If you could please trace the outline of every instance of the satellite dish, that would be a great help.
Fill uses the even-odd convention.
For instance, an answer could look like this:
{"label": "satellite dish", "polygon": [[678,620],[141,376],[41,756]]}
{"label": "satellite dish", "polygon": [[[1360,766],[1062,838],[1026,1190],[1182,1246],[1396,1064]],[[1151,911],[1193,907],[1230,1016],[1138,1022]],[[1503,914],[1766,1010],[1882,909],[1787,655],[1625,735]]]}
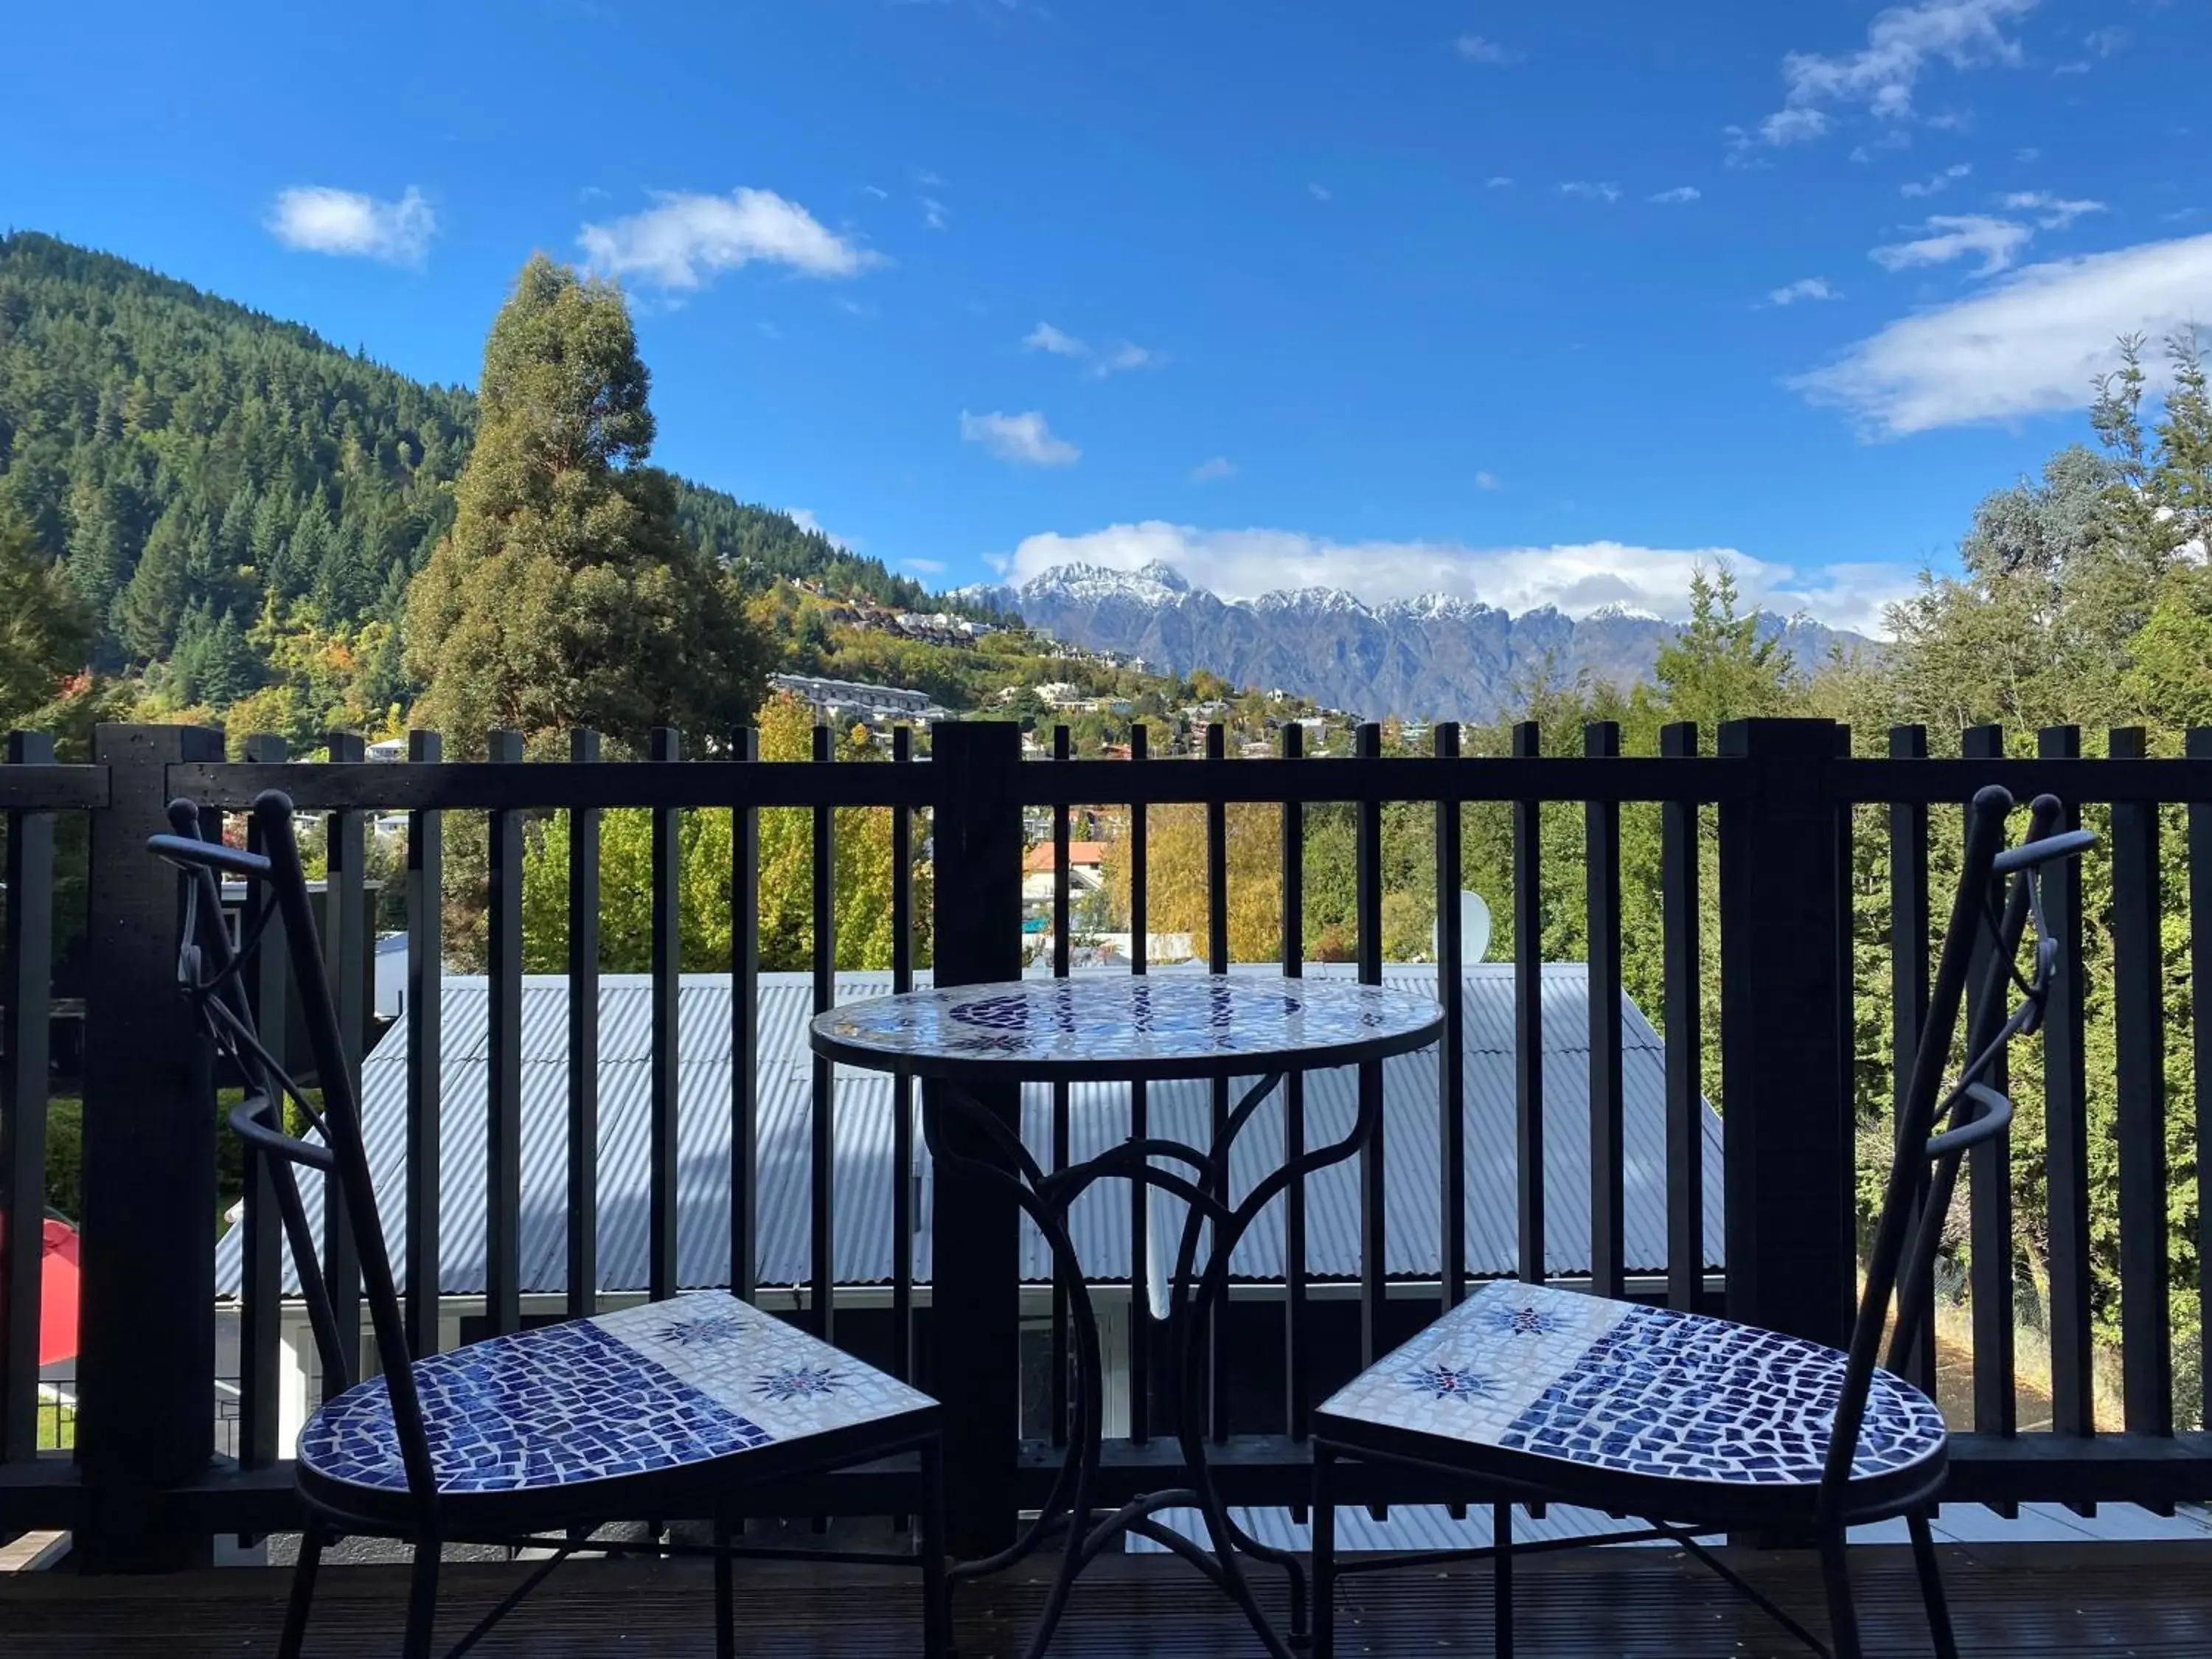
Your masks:
{"label": "satellite dish", "polygon": [[[1474,891],[1462,890],[1460,895],[1461,952],[1462,965],[1481,962],[1486,955],[1492,935],[1492,915],[1486,902]],[[1432,927],[1432,954],[1441,959],[1441,926]]]}

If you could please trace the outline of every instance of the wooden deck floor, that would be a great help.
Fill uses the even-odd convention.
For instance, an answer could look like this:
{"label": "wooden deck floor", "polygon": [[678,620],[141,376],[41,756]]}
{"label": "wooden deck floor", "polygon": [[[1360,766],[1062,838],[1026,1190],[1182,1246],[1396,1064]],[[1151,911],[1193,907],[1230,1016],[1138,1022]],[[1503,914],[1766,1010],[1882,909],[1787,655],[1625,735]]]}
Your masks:
{"label": "wooden deck floor", "polygon": [[[2212,1545],[2181,1544],[1959,1547],[1946,1559],[1964,1653],[1971,1656],[2212,1656]],[[1755,1659],[1802,1652],[1771,1623],[1673,1550],[1615,1550],[1529,1559],[1517,1571],[1520,1652],[1525,1659]],[[286,1577],[257,1567],[135,1580],[89,1580],[51,1572],[0,1580],[0,1650],[12,1659],[160,1655],[167,1659],[235,1659],[273,1653]],[[477,1651],[566,1659],[614,1655],[650,1659],[712,1655],[709,1578],[703,1563],[578,1562],[565,1567]],[[912,1575],[773,1563],[740,1568],[741,1650],[750,1659],[887,1659],[916,1651]],[[1257,1650],[1231,1609],[1178,1563],[1156,1557],[1109,1561],[1084,1582],[1053,1650],[1063,1659],[1227,1659]],[[1364,1577],[1349,1583],[1338,1630],[1344,1655],[1480,1655],[1490,1651],[1487,1572],[1468,1569]],[[307,1651],[319,1659],[392,1653],[404,1590],[401,1569],[326,1568]],[[1869,1655],[1929,1653],[1906,1553],[1869,1547],[1853,1552]],[[963,1659],[1014,1655],[1040,1597],[1036,1577],[1020,1571],[963,1593],[957,1619]],[[1814,1564],[1799,1555],[1734,1553],[1730,1559],[1815,1629],[1823,1628]],[[457,1637],[517,1578],[511,1565],[450,1565],[441,1632]]]}

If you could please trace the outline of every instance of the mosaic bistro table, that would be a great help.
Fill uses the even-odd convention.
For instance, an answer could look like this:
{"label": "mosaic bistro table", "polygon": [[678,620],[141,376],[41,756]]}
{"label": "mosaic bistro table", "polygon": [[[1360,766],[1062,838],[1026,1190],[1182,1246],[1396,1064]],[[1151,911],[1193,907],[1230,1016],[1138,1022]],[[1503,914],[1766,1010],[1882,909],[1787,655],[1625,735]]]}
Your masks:
{"label": "mosaic bistro table", "polygon": [[[924,1079],[923,1134],[935,1160],[959,1174],[1009,1189],[1048,1243],[1066,1292],[1075,1338],[1070,1450],[1042,1511],[1008,1551],[954,1569],[956,1580],[1000,1571],[1039,1547],[1064,1517],[1069,1528],[1059,1572],[1026,1653],[1043,1653],[1078,1575],[1123,1533],[1133,1531],[1176,1549],[1240,1606],[1270,1655],[1290,1659],[1291,1650],[1252,1597],[1240,1557],[1262,1560],[1291,1574],[1294,1626],[1304,1601],[1303,1566],[1294,1557],[1257,1542],[1232,1522],[1207,1470],[1203,1408],[1203,1342],[1225,1294],[1231,1253],[1254,1220],[1286,1187],[1370,1146],[1379,1115],[1379,1091],[1363,1091],[1358,1118],[1345,1138],[1274,1167],[1238,1202],[1230,1201],[1230,1152],[1237,1135],[1286,1074],[1380,1061],[1436,1041],[1443,1010],[1427,997],[1336,979],[1171,974],[1024,981],[920,991],[848,1004],[817,1016],[809,1031],[814,1052],[841,1063]],[[1136,1179],[1188,1205],[1173,1275],[1169,1336],[1182,1392],[1176,1431],[1190,1485],[1147,1494],[1100,1518],[1093,1504],[1102,1454],[1103,1370],[1097,1314],[1066,1220],[1077,1197],[1105,1178]],[[967,1091],[980,1085],[1090,1082],[1149,1083],[1254,1078],[1204,1150],[1166,1139],[1130,1139],[1057,1172],[1042,1170],[1010,1126]],[[1207,1519],[1211,1551],[1164,1528],[1152,1516],[1168,1508],[1199,1508]],[[995,1162],[948,1148],[941,1134],[948,1109],[992,1144]]]}

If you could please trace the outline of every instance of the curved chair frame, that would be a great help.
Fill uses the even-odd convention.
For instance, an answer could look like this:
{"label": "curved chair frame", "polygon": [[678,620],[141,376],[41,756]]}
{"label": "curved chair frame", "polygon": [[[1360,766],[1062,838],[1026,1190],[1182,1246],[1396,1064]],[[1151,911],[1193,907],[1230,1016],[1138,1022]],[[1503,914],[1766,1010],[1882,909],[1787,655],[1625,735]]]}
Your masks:
{"label": "curved chair frame", "polygon": [[[1511,1653],[1511,1505],[1558,1501],[1655,1519],[1632,1537],[1679,1541],[1820,1654],[1856,1659],[1862,1650],[1844,1547],[1848,1526],[1906,1516],[1921,1588],[1937,1654],[1956,1659],[1928,1516],[1948,1474],[1944,1450],[1873,1478],[1854,1475],[1854,1462],[1887,1329],[1888,1370],[1904,1370],[1933,1319],[1931,1270],[1962,1156],[2008,1131],[2013,1106],[1990,1080],[2012,1039],[2039,1028],[2058,954],[2043,908],[2041,874],[2046,864],[2078,854],[2094,841],[2087,830],[2060,830],[2061,803],[2046,794],[2033,802],[2028,835],[2016,848],[2002,845],[2013,797],[1995,786],[1978,791],[1971,805],[1962,869],[1899,1124],[1897,1146],[1869,1256],[1825,1464],[1819,1481],[1765,1485],[1643,1475],[1332,1415],[1325,1405],[1316,1417],[1315,1659],[1333,1655],[1334,1579],[1344,1572],[1386,1570],[1413,1562],[1387,1558],[1347,1568],[1334,1559],[1334,1466],[1345,1456],[1407,1465],[1479,1484],[1492,1498],[1493,1545],[1484,1548],[1422,1555],[1418,1561],[1490,1559],[1497,1575],[1496,1651]],[[1705,1551],[1697,1534],[1736,1528],[1811,1530],[1820,1540],[1832,1643],[1825,1644]],[[1990,951],[1957,1079],[1944,1086],[1965,990],[1982,936]],[[2024,979],[2014,964],[2019,945],[2032,926],[2035,955]],[[2002,908],[1993,900],[1999,881],[2007,884]]]}
{"label": "curved chair frame", "polygon": [[[307,1513],[279,1654],[295,1659],[304,1638],[320,1555],[335,1536],[349,1534],[395,1537],[415,1546],[403,1651],[407,1659],[429,1659],[441,1545],[461,1542],[551,1550],[551,1558],[450,1649],[450,1656],[466,1652],[556,1566],[578,1550],[712,1556],[715,1562],[717,1654],[735,1655],[732,1560],[801,1554],[811,1560],[886,1562],[920,1568],[923,1581],[923,1652],[933,1659],[951,1654],[938,1407],[933,1403],[890,1417],[657,1470],[504,1492],[441,1492],[391,1262],[380,1227],[357,1220],[378,1215],[358,1111],[294,831],[291,799],[274,790],[256,798],[251,817],[264,854],[244,851],[204,837],[198,805],[180,799],[168,807],[173,834],[150,837],[149,849],[179,867],[184,896],[179,977],[219,1052],[240,1070],[246,1097],[228,1117],[252,1156],[266,1164],[331,1395],[356,1382],[358,1345],[341,1332],[297,1184],[298,1166],[331,1180],[356,1249],[406,1481],[403,1489],[374,1489],[297,1467],[297,1490]],[[911,1554],[798,1552],[732,1545],[732,1498],[737,1489],[909,1453],[919,1460],[916,1551]],[[281,920],[323,1102],[319,1110],[261,1043],[242,983],[241,965],[255,951],[270,915]],[[713,1547],[593,1540],[592,1530],[611,1519],[695,1516],[713,1519]],[[220,876],[265,884],[275,902],[234,951],[222,923]],[[287,1133],[280,1109],[287,1102],[310,1124],[314,1139]]]}

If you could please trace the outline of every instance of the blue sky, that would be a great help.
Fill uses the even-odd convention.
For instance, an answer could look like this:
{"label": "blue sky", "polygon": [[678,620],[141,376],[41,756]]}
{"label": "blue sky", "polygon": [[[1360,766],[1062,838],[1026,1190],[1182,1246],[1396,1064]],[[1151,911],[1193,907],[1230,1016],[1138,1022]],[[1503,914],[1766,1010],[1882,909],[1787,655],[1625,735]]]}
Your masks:
{"label": "blue sky", "polygon": [[1486,0],[773,0],[769,3],[531,0],[206,9],[127,1],[17,9],[0,222],[100,246],[317,330],[417,376],[471,382],[502,289],[533,247],[596,266],[630,291],[655,388],[662,464],[747,498],[805,510],[836,537],[937,584],[1158,556],[1229,594],[1324,580],[1376,599],[1441,589],[1511,605],[1625,603],[1675,615],[1692,566],[1723,550],[1763,600],[1863,628],[1923,562],[1946,561],[1977,500],[2086,431],[2087,384],[2118,332],[2212,314],[2212,181],[2202,95],[2212,9],[2153,0],[1706,0],[1689,8],[1609,0],[1537,10]]}

